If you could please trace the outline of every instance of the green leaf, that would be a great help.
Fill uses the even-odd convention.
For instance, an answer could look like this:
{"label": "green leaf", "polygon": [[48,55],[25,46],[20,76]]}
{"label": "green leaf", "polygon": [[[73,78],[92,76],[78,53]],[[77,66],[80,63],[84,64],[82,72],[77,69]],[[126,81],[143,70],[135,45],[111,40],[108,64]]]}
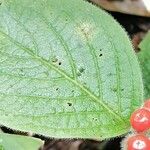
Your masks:
{"label": "green leaf", "polygon": [[121,135],[129,131],[130,127],[129,118],[134,109],[141,105],[143,98],[142,80],[139,66],[137,59],[130,42],[125,32],[112,17],[103,11],[89,3],[81,0],[40,0],[4,0],[0,8],[0,118],[1,124],[11,128],[23,131],[29,131],[52,137],[61,138],[93,138],[102,139],[109,138]]}
{"label": "green leaf", "polygon": [[35,138],[29,137],[18,135],[13,135],[4,133],[0,133],[0,150],[38,150],[43,144],[44,143],[40,140]]}
{"label": "green leaf", "polygon": [[140,44],[139,46],[141,50],[138,54],[139,59],[140,61],[143,74],[144,89],[145,95],[145,99],[150,98],[150,32],[149,32],[144,39]]}

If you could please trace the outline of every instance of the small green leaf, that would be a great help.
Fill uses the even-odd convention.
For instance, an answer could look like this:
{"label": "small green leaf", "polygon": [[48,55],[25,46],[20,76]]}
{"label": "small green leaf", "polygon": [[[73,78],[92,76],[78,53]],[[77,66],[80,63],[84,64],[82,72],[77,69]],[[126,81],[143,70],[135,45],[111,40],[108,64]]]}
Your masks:
{"label": "small green leaf", "polygon": [[5,0],[0,7],[0,120],[2,124],[11,128],[23,131],[30,131],[47,136],[59,138],[93,138],[102,139],[109,138],[121,135],[129,131],[130,127],[129,118],[134,109],[141,105],[143,98],[143,90],[141,74],[138,62],[129,40],[125,32],[113,18],[103,11],[89,3],[81,0]]}
{"label": "small green leaf", "polygon": [[144,86],[145,98],[147,98],[145,99],[150,98],[150,32],[149,32],[144,39],[140,44],[139,46],[141,50],[138,54],[139,59],[140,61],[143,74],[143,78]]}
{"label": "small green leaf", "polygon": [[4,133],[0,133],[0,150],[38,150],[43,144],[44,143],[40,140],[35,138],[29,137],[18,135],[13,135]]}

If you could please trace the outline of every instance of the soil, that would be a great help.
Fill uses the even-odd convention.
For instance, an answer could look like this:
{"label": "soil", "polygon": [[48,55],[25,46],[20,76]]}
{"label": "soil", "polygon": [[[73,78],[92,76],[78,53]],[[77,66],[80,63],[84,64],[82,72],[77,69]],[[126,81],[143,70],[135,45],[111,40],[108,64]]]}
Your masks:
{"label": "soil", "polygon": [[150,18],[146,17],[142,17],[138,16],[130,15],[120,13],[116,13],[112,12],[114,13],[109,12],[122,26],[127,32],[130,37],[130,38],[132,41],[133,45],[135,49],[136,52],[138,50],[138,46],[141,41],[144,37],[146,33],[147,33],[149,29],[150,31]]}
{"label": "soil", "polygon": [[[120,150],[120,144],[121,138],[117,138],[102,142],[98,141],[90,140],[58,140],[50,139],[36,135],[33,136],[43,139],[41,140],[45,140],[45,144],[43,148],[40,150]],[[136,51],[139,51],[138,46],[138,45],[150,28],[150,18],[135,16],[118,13],[114,13],[108,12],[111,13],[118,22],[124,27],[131,39]],[[2,130],[5,132],[10,133],[14,133],[19,134],[16,132],[11,130],[4,127],[2,127]]]}

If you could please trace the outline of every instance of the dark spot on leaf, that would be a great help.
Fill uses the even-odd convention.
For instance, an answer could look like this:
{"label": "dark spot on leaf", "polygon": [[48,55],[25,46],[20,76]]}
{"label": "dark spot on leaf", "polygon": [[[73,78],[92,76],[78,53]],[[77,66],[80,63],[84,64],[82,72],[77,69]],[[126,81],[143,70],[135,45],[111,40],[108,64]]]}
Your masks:
{"label": "dark spot on leaf", "polygon": [[5,116],[9,116],[6,112],[5,115]]}
{"label": "dark spot on leaf", "polygon": [[112,73],[109,73],[108,76],[112,76]]}
{"label": "dark spot on leaf", "polygon": [[45,71],[44,74],[48,77],[49,76],[49,72],[47,71]]}
{"label": "dark spot on leaf", "polygon": [[99,119],[95,118],[91,118],[94,120],[92,121],[97,121]]}
{"label": "dark spot on leaf", "polygon": [[56,88],[56,91],[60,90],[58,89],[60,88]]}
{"label": "dark spot on leaf", "polygon": [[61,61],[60,63],[59,61],[58,65],[62,65]]}
{"label": "dark spot on leaf", "polygon": [[104,54],[99,54],[99,57],[102,57],[103,55]]}
{"label": "dark spot on leaf", "polygon": [[117,92],[117,88],[115,87],[113,87],[111,88],[113,92]]}
{"label": "dark spot on leaf", "polygon": [[85,70],[85,68],[81,67],[79,69],[80,73],[83,73]]}
{"label": "dark spot on leaf", "polygon": [[13,86],[11,83],[10,87],[12,88]]}
{"label": "dark spot on leaf", "polygon": [[77,76],[81,76],[81,73],[79,72],[77,72]]}
{"label": "dark spot on leaf", "polygon": [[70,91],[73,93],[74,93],[74,90]]}
{"label": "dark spot on leaf", "polygon": [[78,72],[77,75],[79,76],[83,75],[81,74],[84,73],[85,69],[86,68],[80,67]]}
{"label": "dark spot on leaf", "polygon": [[20,70],[20,74],[21,76],[25,76],[24,70],[21,68],[22,69],[18,69]]}
{"label": "dark spot on leaf", "polygon": [[102,51],[102,49],[99,50]]}
{"label": "dark spot on leaf", "polygon": [[113,118],[111,119],[115,122],[117,121]]}
{"label": "dark spot on leaf", "polygon": [[83,83],[86,87],[87,83],[86,82]]}
{"label": "dark spot on leaf", "polygon": [[122,91],[124,91],[123,87],[121,90]]}
{"label": "dark spot on leaf", "polygon": [[70,102],[66,103],[69,105],[67,106],[72,106],[72,103],[68,103]]}
{"label": "dark spot on leaf", "polygon": [[52,62],[55,63],[59,60],[57,59],[55,55],[52,59]]}

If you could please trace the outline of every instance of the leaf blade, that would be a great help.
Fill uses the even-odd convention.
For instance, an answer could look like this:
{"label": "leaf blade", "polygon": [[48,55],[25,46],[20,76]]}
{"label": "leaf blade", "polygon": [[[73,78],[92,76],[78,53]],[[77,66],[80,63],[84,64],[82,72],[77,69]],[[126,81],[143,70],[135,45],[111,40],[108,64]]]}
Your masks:
{"label": "leaf blade", "polygon": [[150,73],[150,66],[149,68],[150,64],[150,60],[149,62],[150,54],[150,50],[149,52],[150,46],[149,42],[150,38],[150,33],[148,33],[144,39],[140,44],[139,47],[141,50],[138,54],[139,62],[140,60],[143,75],[144,85],[145,99],[148,99],[150,96],[150,85],[149,87],[150,83],[149,77]]}
{"label": "leaf blade", "polygon": [[0,145],[2,149],[3,150],[13,150],[11,149],[20,150],[27,150],[25,149],[32,150],[36,150],[40,148],[43,144],[44,143],[40,140],[35,138],[27,137],[19,135],[13,135],[4,133],[0,133]]}
{"label": "leaf blade", "polygon": [[[10,0],[4,5],[0,12],[0,17],[3,21],[0,23],[1,53],[1,99],[1,107],[6,109],[4,114],[1,110],[1,116],[2,124],[14,128],[25,131],[32,131],[37,133],[60,138],[72,138],[76,137],[81,138],[107,138],[125,133],[130,128],[128,119],[132,111],[141,104],[142,96],[141,77],[138,64],[130,43],[124,32],[118,25],[109,15],[85,2],[81,1],[76,2],[74,7],[72,0],[68,3],[61,0],[54,3],[51,0],[39,2],[27,1],[21,1],[19,2],[14,0],[12,4]],[[12,115],[5,105],[11,103]],[[118,42],[119,40],[126,43],[120,45]],[[24,123],[18,124],[18,119]],[[59,6],[64,6],[59,9],[56,8]],[[126,55],[122,55],[122,49]],[[88,9],[93,12],[92,16]],[[99,17],[101,21],[96,21]],[[126,68],[130,68],[127,73]],[[11,116],[14,120],[9,120]],[[22,120],[25,116],[26,121]],[[107,27],[111,24],[110,28]],[[131,63],[133,60],[134,64]],[[135,71],[132,70],[134,67]]]}

